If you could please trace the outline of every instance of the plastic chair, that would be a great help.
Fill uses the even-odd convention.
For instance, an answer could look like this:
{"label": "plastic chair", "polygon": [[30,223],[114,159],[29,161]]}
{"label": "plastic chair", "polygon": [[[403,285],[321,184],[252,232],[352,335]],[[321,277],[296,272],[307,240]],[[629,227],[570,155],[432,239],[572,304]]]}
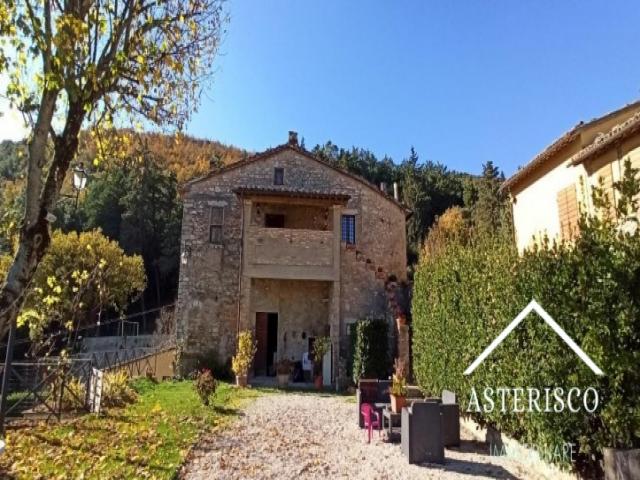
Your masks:
{"label": "plastic chair", "polygon": [[363,418],[364,427],[365,427],[367,431],[368,443],[370,443],[373,428],[377,429],[380,436],[381,424],[380,413],[374,409],[371,405],[367,403],[363,403],[361,406],[361,414]]}

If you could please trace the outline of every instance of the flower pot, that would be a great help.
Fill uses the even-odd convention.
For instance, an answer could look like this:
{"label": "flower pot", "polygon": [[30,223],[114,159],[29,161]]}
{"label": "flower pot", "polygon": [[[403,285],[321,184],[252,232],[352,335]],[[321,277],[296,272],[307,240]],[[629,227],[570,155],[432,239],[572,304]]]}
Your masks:
{"label": "flower pot", "polygon": [[277,374],[277,378],[278,386],[281,387],[287,387],[289,382],[290,375],[288,373],[284,374]]}
{"label": "flower pot", "polygon": [[407,323],[406,316],[402,315],[400,315],[396,318],[397,328],[399,331],[403,325],[404,327]]}
{"label": "flower pot", "polygon": [[402,396],[397,396],[392,394],[390,395],[391,403],[391,408],[394,413],[399,413],[401,412],[403,407],[407,406],[407,402],[406,397]]}
{"label": "flower pot", "polygon": [[317,375],[314,380],[314,385],[317,390],[322,390],[323,386],[323,376],[321,375]]}
{"label": "flower pot", "polygon": [[236,375],[236,385],[239,387],[243,388],[247,387],[247,376],[246,374],[244,375]]}

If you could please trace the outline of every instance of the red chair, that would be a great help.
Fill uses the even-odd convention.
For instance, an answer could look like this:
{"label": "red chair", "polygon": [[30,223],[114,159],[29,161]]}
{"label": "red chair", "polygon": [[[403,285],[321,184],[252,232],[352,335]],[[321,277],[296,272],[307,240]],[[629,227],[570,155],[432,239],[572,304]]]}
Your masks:
{"label": "red chair", "polygon": [[373,428],[378,429],[379,436],[381,429],[381,424],[380,413],[374,409],[371,405],[367,403],[363,403],[361,406],[361,414],[363,418],[364,427],[367,429],[368,443],[370,443]]}

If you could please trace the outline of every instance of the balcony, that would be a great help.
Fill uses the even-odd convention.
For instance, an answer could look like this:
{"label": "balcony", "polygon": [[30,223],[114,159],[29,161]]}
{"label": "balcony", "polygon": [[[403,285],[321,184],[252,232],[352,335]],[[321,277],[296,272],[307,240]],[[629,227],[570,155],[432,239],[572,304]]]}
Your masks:
{"label": "balcony", "polygon": [[246,275],[258,278],[270,278],[324,280],[334,280],[336,275],[334,267],[334,231],[329,231],[302,229],[270,228],[250,226],[245,233],[244,270]]}

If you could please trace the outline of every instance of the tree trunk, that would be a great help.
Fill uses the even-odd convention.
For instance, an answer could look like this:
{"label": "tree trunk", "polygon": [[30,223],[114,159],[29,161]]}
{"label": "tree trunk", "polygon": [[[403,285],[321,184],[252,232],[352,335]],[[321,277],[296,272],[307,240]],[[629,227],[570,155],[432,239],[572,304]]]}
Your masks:
{"label": "tree trunk", "polygon": [[15,324],[16,319],[23,304],[25,295],[39,263],[49,247],[50,241],[49,223],[47,216],[54,208],[71,161],[77,152],[79,131],[84,120],[84,112],[81,103],[73,103],[69,105],[68,115],[64,130],[60,137],[55,139],[53,159],[43,188],[42,183],[43,169],[47,162],[46,153],[46,146],[57,94],[52,97],[50,92],[44,92],[38,117],[29,146],[28,173],[25,212],[19,238],[18,249],[8,273],[7,278],[0,291],[0,338],[4,337],[11,324]]}

